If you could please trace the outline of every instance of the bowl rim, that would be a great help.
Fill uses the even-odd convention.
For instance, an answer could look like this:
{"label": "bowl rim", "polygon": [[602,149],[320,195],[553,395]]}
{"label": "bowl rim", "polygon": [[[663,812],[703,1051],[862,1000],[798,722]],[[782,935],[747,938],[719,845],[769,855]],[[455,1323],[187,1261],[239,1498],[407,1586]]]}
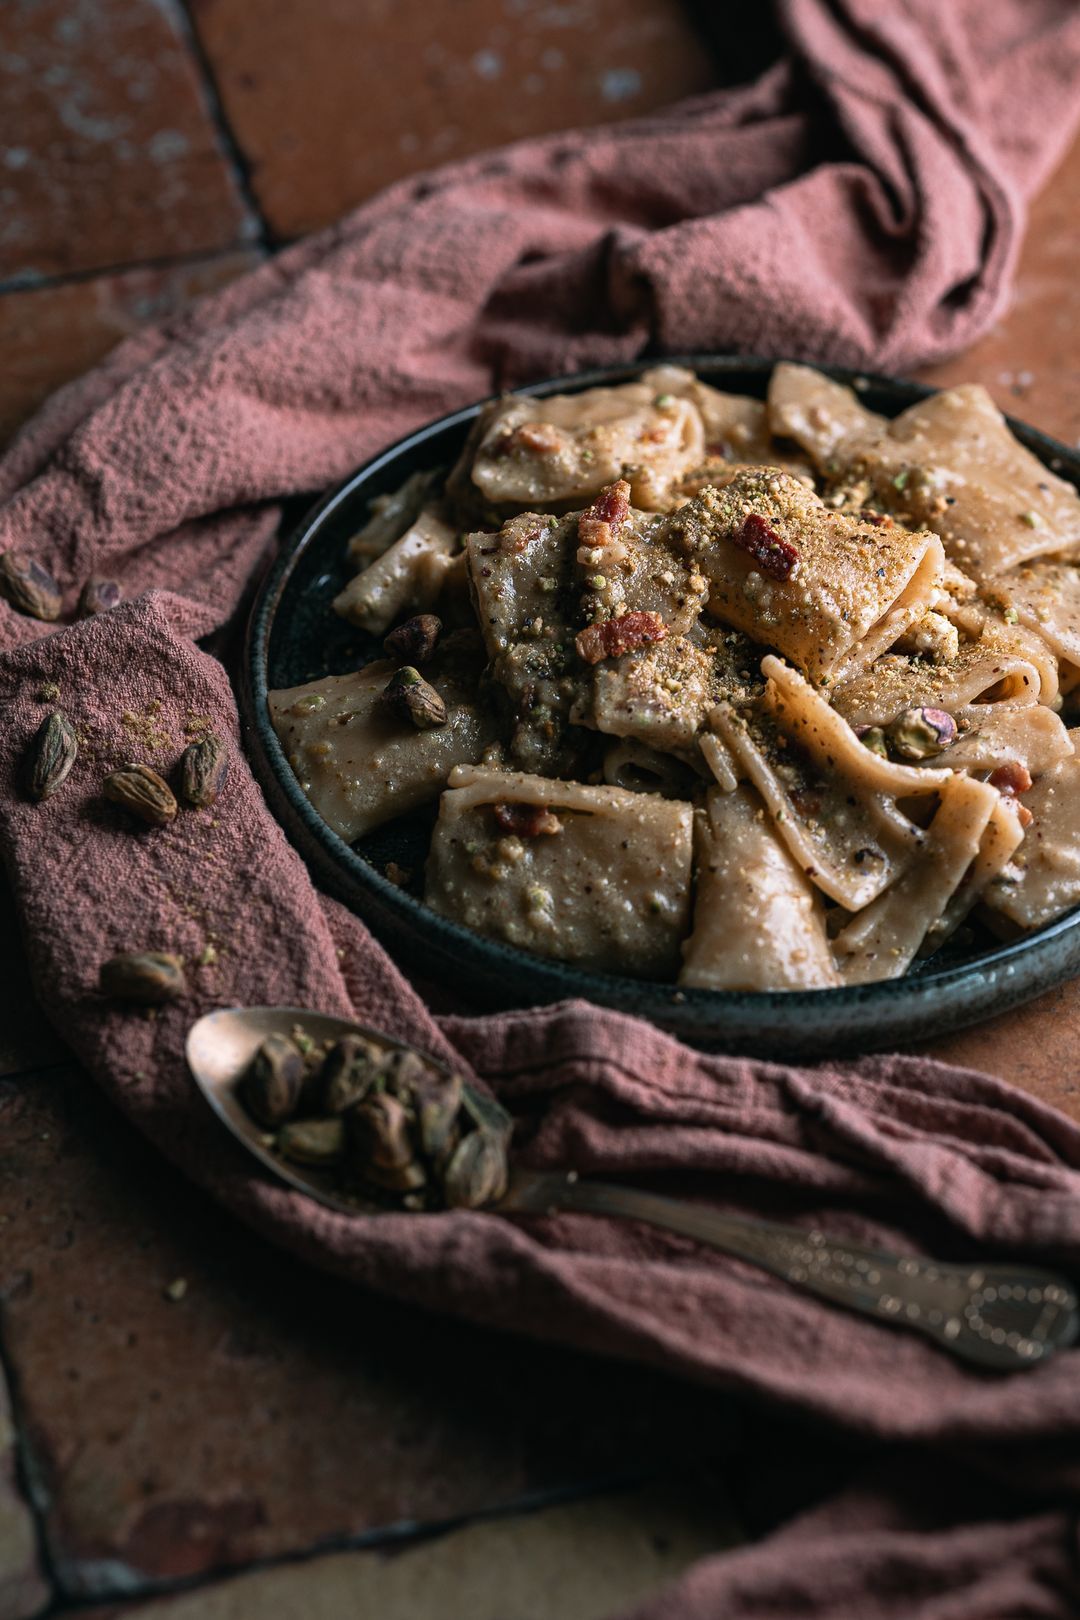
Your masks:
{"label": "bowl rim", "polygon": [[[661,1007],[709,1015],[720,1029],[728,1012],[761,1024],[781,1012],[786,1020],[836,1018],[879,1003],[894,1026],[904,1013],[917,1020],[921,1009],[973,980],[984,980],[981,1002],[994,998],[975,1018],[1051,988],[1074,972],[1077,964],[1055,965],[1056,946],[1080,926],[1080,905],[1033,932],[996,945],[964,961],[887,980],[811,990],[711,990],[587,970],[488,938],[442,916],[396,885],[330,829],[305,796],[271,724],[267,710],[269,654],[277,614],[298,564],[319,540],[327,521],[381,471],[456,428],[466,428],[486,405],[507,393],[541,396],[627,382],[662,364],[713,374],[754,374],[765,379],[784,357],[694,354],[652,357],[552,378],[494,393],[421,425],[376,453],[316,501],[285,538],[257,591],[248,619],[242,670],[244,719],[274,779],[274,787],[347,885],[346,903],[363,918],[363,909],[351,899],[354,886],[367,891],[411,928],[424,931],[461,962],[489,968],[494,956],[537,980],[542,1002],[579,997],[612,1006],[638,1002],[644,1015],[655,1016]],[[898,410],[942,391],[932,386],[859,368],[813,363],[814,369],[861,392],[883,391],[902,395]],[[1080,453],[1008,414],[1009,429],[1040,458],[1080,487]],[[1038,981],[1008,995],[1019,963],[1046,962]]]}

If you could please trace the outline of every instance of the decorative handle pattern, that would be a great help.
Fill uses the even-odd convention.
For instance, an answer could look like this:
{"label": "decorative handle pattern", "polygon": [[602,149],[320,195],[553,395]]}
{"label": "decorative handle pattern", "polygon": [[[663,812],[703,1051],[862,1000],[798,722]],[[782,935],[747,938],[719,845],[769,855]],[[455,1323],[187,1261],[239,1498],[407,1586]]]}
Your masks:
{"label": "decorative handle pattern", "polygon": [[964,1360],[1002,1372],[1032,1367],[1075,1340],[1080,1329],[1080,1301],[1067,1280],[1050,1272],[1021,1265],[955,1264],[885,1253],[829,1237],[819,1230],[749,1220],[635,1189],[579,1180],[574,1175],[516,1173],[502,1208],[508,1213],[547,1213],[560,1209],[633,1219],[694,1238],[751,1263],[801,1289],[888,1324],[920,1332]]}

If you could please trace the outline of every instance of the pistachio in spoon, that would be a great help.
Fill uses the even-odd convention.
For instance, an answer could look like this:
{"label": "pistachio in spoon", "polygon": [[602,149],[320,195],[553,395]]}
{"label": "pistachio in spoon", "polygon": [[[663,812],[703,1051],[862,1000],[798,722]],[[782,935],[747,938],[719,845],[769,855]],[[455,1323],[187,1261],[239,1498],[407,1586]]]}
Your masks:
{"label": "pistachio in spoon", "polygon": [[497,1200],[507,1188],[511,1119],[498,1103],[468,1086],[445,1064],[383,1034],[322,1015],[290,1009],[221,1009],[198,1021],[187,1038],[189,1067],[212,1105],[237,1136],[284,1179],[332,1205],[353,1210],[370,1205],[416,1211],[482,1207]]}

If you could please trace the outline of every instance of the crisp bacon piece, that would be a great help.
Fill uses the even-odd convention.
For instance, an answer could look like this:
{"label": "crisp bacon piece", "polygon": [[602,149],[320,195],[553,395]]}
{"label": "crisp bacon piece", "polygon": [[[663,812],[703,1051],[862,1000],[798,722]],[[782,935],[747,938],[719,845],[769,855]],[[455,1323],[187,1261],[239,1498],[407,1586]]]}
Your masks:
{"label": "crisp bacon piece", "polygon": [[510,534],[503,530],[497,548],[503,553],[521,553],[548,531],[549,526],[546,519],[527,528],[517,530]]}
{"label": "crisp bacon piece", "polygon": [[539,421],[521,423],[510,435],[512,448],[520,448],[532,454],[541,455],[555,454],[562,446],[565,440],[562,434],[554,425]]}
{"label": "crisp bacon piece", "polygon": [[800,816],[810,819],[820,815],[823,801],[820,794],[804,788],[795,788],[790,792],[789,796],[793,806]]}
{"label": "crisp bacon piece", "polygon": [[575,642],[580,657],[589,664],[595,664],[606,658],[620,657],[639,647],[664,640],[667,634],[667,625],[658,613],[650,611],[632,611],[622,616],[590,625],[577,634]]}
{"label": "crisp bacon piece", "polygon": [[625,479],[619,479],[600,492],[592,506],[585,515],[608,524],[613,528],[618,528],[628,515],[630,507],[631,486]]}
{"label": "crisp bacon piece", "polygon": [[630,484],[625,480],[620,479],[600,492],[592,506],[582,513],[579,519],[579,539],[582,545],[601,547],[610,542],[615,532],[628,516],[630,508]]}
{"label": "crisp bacon piece", "polygon": [[560,833],[563,824],[551,810],[541,806],[515,802],[504,802],[493,805],[494,818],[501,831],[509,835],[529,838]]}
{"label": "crisp bacon piece", "polygon": [[558,428],[551,424],[540,421],[527,421],[512,429],[504,429],[487,445],[487,453],[492,457],[503,458],[517,451],[533,455],[547,455],[554,454],[563,447],[564,439]]}
{"label": "crisp bacon piece", "polygon": [[745,519],[741,526],[731,537],[734,544],[751,555],[763,573],[778,581],[786,581],[792,577],[799,565],[799,555],[795,547],[774,530],[764,517],[752,511]]}
{"label": "crisp bacon piece", "polygon": [[1019,762],[1009,761],[996,768],[988,778],[990,784],[1003,794],[1015,797],[1027,792],[1032,786],[1032,777],[1026,766]]}

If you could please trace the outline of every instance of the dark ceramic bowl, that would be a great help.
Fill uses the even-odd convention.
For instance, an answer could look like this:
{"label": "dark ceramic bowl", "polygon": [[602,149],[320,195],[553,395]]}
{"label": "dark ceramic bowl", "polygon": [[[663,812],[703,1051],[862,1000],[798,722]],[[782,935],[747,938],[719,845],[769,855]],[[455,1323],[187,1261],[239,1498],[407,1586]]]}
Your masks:
{"label": "dark ceramic bowl", "polygon": [[[331,612],[330,602],[347,580],[344,543],[364,522],[372,497],[396,489],[412,471],[451,465],[480,406],[471,406],[428,425],[381,453],[320,502],[291,536],[259,592],[249,624],[241,697],[250,754],[271,806],[321,887],[354,909],[397,958],[429,982],[459,989],[463,1000],[485,1009],[546,1003],[578,996],[642,1016],[696,1043],[754,1055],[815,1058],[924,1040],[1010,1008],[1080,972],[1080,909],[1018,942],[1002,945],[987,934],[947,948],[900,980],[854,987],[806,992],[712,992],[586,972],[484,938],[437,915],[382,875],[389,860],[420,870],[431,825],[431,815],[407,817],[349,847],[327,827],[302,793],[267,717],[267,691],[355,668],[379,650],[375,639],[347,626]],[[773,361],[693,355],[680,361],[722,389],[764,397]],[[914,384],[871,376],[858,379],[867,406],[891,416],[931,392]],[[1080,456],[1029,427],[1012,422],[1019,439],[1056,470],[1080,486]],[[632,380],[643,367],[636,365],[550,380],[523,391],[543,395]],[[849,384],[855,375],[832,368],[830,374]]]}

